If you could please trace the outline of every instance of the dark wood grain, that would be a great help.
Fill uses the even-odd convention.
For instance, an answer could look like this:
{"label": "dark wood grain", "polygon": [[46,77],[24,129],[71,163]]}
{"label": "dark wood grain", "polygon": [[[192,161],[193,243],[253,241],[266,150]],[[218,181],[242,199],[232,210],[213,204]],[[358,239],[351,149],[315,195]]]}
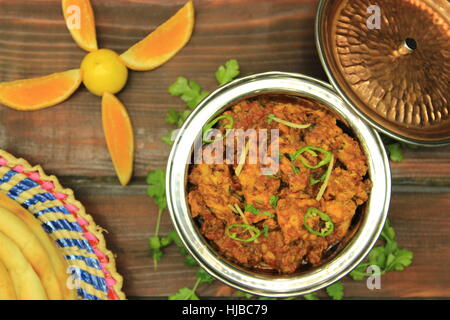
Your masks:
{"label": "dark wood grain", "polygon": [[[195,279],[194,269],[183,266],[182,258],[174,247],[169,248],[157,272],[153,271],[152,264],[147,248],[147,238],[153,231],[157,210],[151,200],[145,196],[144,178],[149,168],[164,167],[170,149],[159,140],[172,127],[163,121],[168,107],[183,108],[183,103],[167,94],[167,87],[180,75],[196,80],[207,90],[214,90],[216,85],[213,75],[218,66],[231,58],[239,59],[242,75],[276,70],[302,73],[325,80],[325,75],[319,61],[314,42],[314,22],[318,0],[203,0],[195,1],[196,23],[193,39],[177,56],[160,68],[149,72],[131,72],[128,85],[118,96],[127,106],[134,125],[137,145],[135,175],[131,186],[124,188],[118,186],[105,144],[100,121],[100,99],[81,88],[66,102],[58,106],[37,112],[19,112],[0,106],[0,147],[35,164],[42,164],[48,173],[60,176],[67,187],[74,188],[78,197],[99,224],[110,231],[106,236],[110,248],[117,254],[118,268],[125,278],[125,293],[131,297],[162,297],[175,292],[179,287],[192,285]],[[394,272],[383,277],[381,291],[369,291],[363,282],[345,280],[346,296],[352,298],[437,297],[450,297],[450,275],[447,271],[450,258],[450,147],[430,149],[406,150],[404,162],[392,164],[395,186],[390,216],[395,226],[400,244],[415,253],[414,264],[404,272]],[[59,0],[0,0],[0,82],[44,75],[78,67],[85,53],[75,45],[65,27]],[[173,14],[186,1],[164,0],[93,0],[93,5],[96,15],[99,46],[122,52]],[[207,296],[232,294],[232,290],[218,284],[201,287],[200,294]],[[166,232],[172,228],[167,214],[163,218],[162,231]]]}
{"label": "dark wood grain", "polygon": [[[382,277],[382,290],[369,291],[363,281],[354,281],[349,278],[345,278],[346,297],[350,298],[441,297],[450,298],[450,275],[448,271],[450,252],[450,188],[438,189],[427,187],[420,192],[410,187],[395,187],[389,216],[397,234],[397,239],[401,247],[413,251],[414,259],[412,266],[401,272],[392,272]],[[156,207],[144,194],[146,188],[139,186],[124,189],[120,187],[106,189],[101,185],[75,187],[79,199],[87,206],[97,222],[109,231],[106,237],[109,246],[117,255],[118,268],[125,277],[125,291],[127,295],[137,297],[166,296],[175,292],[181,287],[192,285],[195,281],[195,269],[183,266],[183,258],[174,246],[168,249],[165,257],[160,261],[158,270],[154,272],[147,246],[146,239],[152,234],[156,216]],[[201,295],[214,296],[221,287],[218,281],[215,285],[202,286]],[[161,229],[162,233],[166,233],[173,228],[167,213],[163,216]]]}
{"label": "dark wood grain", "polygon": [[[314,40],[314,21],[317,0],[239,1],[216,1],[197,1],[197,18],[194,35],[191,41],[175,58],[156,70],[148,72],[132,72],[127,87],[118,97],[127,105],[135,128],[137,145],[135,178],[145,176],[148,166],[164,167],[169,148],[159,140],[172,127],[164,123],[166,110],[170,107],[182,108],[183,103],[167,94],[167,87],[180,75],[196,80],[208,90],[213,90],[216,86],[213,74],[218,66],[231,58],[238,59],[242,67],[242,75],[275,70],[303,73],[317,78],[326,79],[317,55]],[[70,99],[61,105],[42,111],[24,113],[0,107],[0,147],[36,163],[45,163],[47,168],[60,176],[114,176],[100,123],[100,100],[82,88]],[[65,27],[59,1],[46,1],[0,0],[0,81],[5,81],[38,76],[78,67],[85,53],[75,45]],[[93,1],[97,24],[97,30],[100,46],[122,52],[144,36],[178,9],[184,1],[116,1]],[[450,148],[408,150],[405,163],[393,166],[394,179],[418,179],[438,178],[450,182]],[[416,169],[422,163],[429,163],[420,170]]]}

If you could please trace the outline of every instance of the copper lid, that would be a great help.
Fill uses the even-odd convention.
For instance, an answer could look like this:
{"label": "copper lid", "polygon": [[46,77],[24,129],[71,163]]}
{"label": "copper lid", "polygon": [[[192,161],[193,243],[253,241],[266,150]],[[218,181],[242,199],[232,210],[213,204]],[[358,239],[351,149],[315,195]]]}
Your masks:
{"label": "copper lid", "polygon": [[450,144],[450,1],[443,0],[321,0],[316,21],[316,40],[323,65],[332,84],[342,97],[364,118],[379,130],[392,137],[410,143],[431,146]]}

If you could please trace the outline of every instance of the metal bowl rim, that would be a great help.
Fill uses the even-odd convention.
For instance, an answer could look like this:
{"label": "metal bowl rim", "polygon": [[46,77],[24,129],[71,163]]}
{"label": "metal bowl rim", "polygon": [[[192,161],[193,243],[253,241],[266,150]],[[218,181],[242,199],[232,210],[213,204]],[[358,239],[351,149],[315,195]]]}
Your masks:
{"label": "metal bowl rim", "polygon": [[[188,134],[179,134],[176,138],[168,160],[166,183],[168,207],[174,226],[187,250],[204,269],[223,282],[240,290],[254,294],[272,297],[286,297],[309,293],[325,287],[345,276],[364,259],[380,235],[387,215],[391,192],[391,179],[389,161],[381,140],[377,132],[358,117],[350,107],[335,93],[330,85],[319,80],[299,74],[280,72],[269,72],[253,75],[239,79],[219,88],[204,99],[188,118],[181,129],[188,131]],[[303,90],[295,91],[291,88],[269,87],[259,87],[259,91],[238,92],[247,85],[264,85],[264,81],[303,86],[322,90],[334,99],[334,103],[338,102],[338,106],[329,104],[321,99],[317,99],[342,116],[341,112],[345,113],[345,119],[357,134],[365,139],[361,144],[370,142],[370,146],[364,145],[365,151],[369,159],[369,167],[372,177],[373,187],[364,221],[355,236],[333,260],[307,273],[290,277],[276,278],[268,278],[233,267],[227,260],[211,250],[203,236],[199,234],[191,219],[186,201],[185,179],[188,159],[196,137],[208,120],[227,105],[250,95],[274,91],[289,94],[289,89],[292,95],[307,95]],[[228,103],[214,104],[219,97]],[[375,191],[380,193],[377,200],[373,199]],[[225,95],[229,95],[228,99],[223,99]],[[312,276],[314,281],[308,282]]]}

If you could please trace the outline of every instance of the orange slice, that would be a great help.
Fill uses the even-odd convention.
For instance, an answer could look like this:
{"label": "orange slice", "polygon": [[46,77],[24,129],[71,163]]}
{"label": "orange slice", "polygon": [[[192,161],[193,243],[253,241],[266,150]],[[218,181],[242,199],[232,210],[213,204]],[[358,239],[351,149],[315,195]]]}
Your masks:
{"label": "orange slice", "polygon": [[103,128],[108,148],[110,154],[119,180],[122,185],[127,185],[131,178],[133,169],[134,147],[134,141],[132,125],[127,112],[123,104],[113,95],[109,93],[104,93],[102,100],[102,116]]}
{"label": "orange slice", "polygon": [[155,69],[170,59],[180,50],[184,47],[189,40],[192,34],[194,23],[194,8],[191,0],[182,8],[173,16],[161,25],[146,37],[122,54],[121,57],[127,67],[133,70],[144,71]]}
{"label": "orange slice", "polygon": [[20,80],[9,82],[0,82],[0,103],[17,110],[26,111],[37,110],[53,106],[64,101],[74,93],[80,85],[82,78],[80,69],[75,69],[64,72],[51,74],[47,76],[36,78]]}
{"label": "orange slice", "polygon": [[62,4],[63,12],[67,27],[69,30],[75,42],[83,49],[90,52],[98,49],[96,36],[95,21],[93,9],[89,0],[62,0]]}

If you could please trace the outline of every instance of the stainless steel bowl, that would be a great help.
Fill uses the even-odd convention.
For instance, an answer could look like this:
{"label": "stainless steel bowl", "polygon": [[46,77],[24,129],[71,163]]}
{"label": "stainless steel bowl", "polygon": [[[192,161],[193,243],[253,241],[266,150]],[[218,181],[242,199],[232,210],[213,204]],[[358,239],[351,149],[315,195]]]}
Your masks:
{"label": "stainless steel bowl", "polygon": [[[279,72],[270,72],[250,76],[232,82],[221,87],[206,98],[192,113],[186,121],[176,139],[168,161],[166,182],[168,206],[175,227],[188,251],[204,269],[221,281],[240,290],[254,294],[275,297],[285,297],[310,293],[327,286],[346,275],[363,259],[373,246],[382,230],[387,214],[390,200],[391,188],[390,168],[386,153],[378,133],[364,122],[339,96],[328,84],[303,75]],[[369,174],[373,184],[373,188],[358,230],[346,246],[329,261],[319,267],[295,275],[267,275],[246,269],[229,261],[213,249],[208,242],[199,232],[190,214],[187,198],[187,172],[191,158],[195,141],[201,136],[202,127],[218,114],[240,100],[264,94],[284,94],[308,98],[329,107],[329,109],[346,122],[353,131],[368,158]]]}

